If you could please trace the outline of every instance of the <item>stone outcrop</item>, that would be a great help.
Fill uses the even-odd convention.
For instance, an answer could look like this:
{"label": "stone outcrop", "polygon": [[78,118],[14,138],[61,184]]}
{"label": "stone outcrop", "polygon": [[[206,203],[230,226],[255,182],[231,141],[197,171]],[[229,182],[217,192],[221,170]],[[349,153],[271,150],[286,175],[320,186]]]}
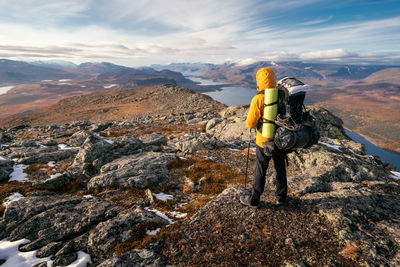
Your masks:
{"label": "stone outcrop", "polygon": [[169,171],[166,164],[172,161],[177,157],[173,154],[169,154],[152,152],[144,152],[144,153],[123,157],[115,160],[103,166],[100,171],[100,174],[91,179],[88,184],[88,188],[91,189],[104,188],[110,186],[146,188],[150,183],[158,183],[168,178]]}
{"label": "stone outcrop", "polygon": [[191,154],[196,151],[201,150],[212,150],[224,147],[225,145],[224,143],[218,140],[214,137],[206,133],[202,133],[198,134],[194,134],[192,135],[188,134],[180,138],[175,144],[178,150],[186,154]]}
{"label": "stone outcrop", "polygon": [[5,158],[0,158],[0,182],[3,181],[7,181],[9,177],[13,170],[13,164],[14,164],[12,160],[9,160]]}

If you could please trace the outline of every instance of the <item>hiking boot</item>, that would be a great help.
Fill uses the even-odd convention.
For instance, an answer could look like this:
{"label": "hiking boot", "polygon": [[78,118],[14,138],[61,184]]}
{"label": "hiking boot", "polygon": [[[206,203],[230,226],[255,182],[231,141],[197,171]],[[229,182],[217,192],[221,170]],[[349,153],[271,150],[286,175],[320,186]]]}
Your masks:
{"label": "hiking boot", "polygon": [[247,197],[243,195],[243,196],[240,197],[240,201],[243,205],[255,208],[257,208],[259,205],[260,204],[259,201],[253,201],[255,200],[251,201],[250,198],[251,197]]}

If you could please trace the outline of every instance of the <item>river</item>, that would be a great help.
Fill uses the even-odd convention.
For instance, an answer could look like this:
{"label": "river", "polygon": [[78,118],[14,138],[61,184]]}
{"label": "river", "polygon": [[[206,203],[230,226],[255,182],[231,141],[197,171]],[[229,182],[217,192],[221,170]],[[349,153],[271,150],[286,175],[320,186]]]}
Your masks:
{"label": "river", "polygon": [[[231,86],[223,86],[220,91],[210,92],[203,93],[220,102],[229,106],[237,105],[250,104],[252,98],[257,94],[257,90],[243,87]],[[346,129],[346,134],[352,139],[357,142],[364,144],[368,154],[371,155],[377,155],[381,158],[383,162],[387,162],[396,165],[396,170],[400,172],[400,154],[388,151],[376,146],[361,136],[356,133],[350,131]],[[191,75],[188,75],[187,78],[199,83],[202,85],[216,85],[221,84],[211,80],[207,80],[202,78]]]}

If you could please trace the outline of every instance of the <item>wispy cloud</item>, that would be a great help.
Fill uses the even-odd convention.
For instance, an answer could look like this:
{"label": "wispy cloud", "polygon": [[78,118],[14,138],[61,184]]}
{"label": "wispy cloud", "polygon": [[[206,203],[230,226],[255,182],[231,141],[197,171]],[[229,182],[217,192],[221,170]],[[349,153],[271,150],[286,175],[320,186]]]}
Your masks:
{"label": "wispy cloud", "polygon": [[[274,0],[255,0],[251,1],[233,0],[220,1],[208,0],[199,1],[195,0],[155,0],[151,1],[141,0],[85,0],[54,1],[40,0],[1,0],[0,5],[0,54],[4,57],[19,59],[32,59],[36,57],[61,58],[78,62],[89,61],[93,58],[108,60],[129,65],[136,65],[177,61],[201,61],[220,62],[228,58],[236,59],[268,57],[272,60],[297,58],[302,60],[355,58],[364,53],[400,53],[400,17],[376,18],[368,20],[336,20],[336,15],[325,13],[317,17],[304,15],[309,8],[316,4],[322,7],[325,2],[321,0],[288,1]],[[284,23],[291,19],[294,23]]]}

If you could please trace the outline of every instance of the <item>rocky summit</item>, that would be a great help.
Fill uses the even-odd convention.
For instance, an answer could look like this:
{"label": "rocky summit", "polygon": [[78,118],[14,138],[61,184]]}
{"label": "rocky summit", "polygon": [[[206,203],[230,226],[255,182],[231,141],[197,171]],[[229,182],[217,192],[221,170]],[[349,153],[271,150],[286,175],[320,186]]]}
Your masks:
{"label": "rocky summit", "polygon": [[[243,206],[239,201],[240,196],[249,191],[255,163],[254,146],[255,133],[248,130],[245,125],[248,106],[227,107],[208,98],[185,89],[168,85],[163,92],[155,88],[145,89],[141,92],[104,93],[63,100],[57,107],[59,112],[50,118],[51,109],[19,118],[0,130],[0,264],[10,264],[17,259],[12,257],[18,252],[28,266],[67,266],[71,264],[86,266],[400,266],[400,208],[400,181],[396,178],[393,166],[382,162],[377,156],[367,155],[364,146],[349,139],[344,132],[342,121],[327,110],[317,107],[307,107],[315,120],[322,136],[319,143],[308,149],[300,149],[289,154],[287,167],[289,191],[289,201],[284,205],[275,204],[274,168],[268,168],[266,189],[258,209]],[[66,122],[67,114],[61,115],[67,103],[93,103],[113,103],[122,116],[109,118],[85,111],[85,120]],[[137,97],[145,97],[146,111],[131,117],[120,110]],[[249,159],[248,179],[245,178],[247,155]],[[248,140],[253,140],[249,154],[247,148]],[[50,120],[50,125],[41,120],[41,116]],[[81,113],[73,116],[82,119]]]}

